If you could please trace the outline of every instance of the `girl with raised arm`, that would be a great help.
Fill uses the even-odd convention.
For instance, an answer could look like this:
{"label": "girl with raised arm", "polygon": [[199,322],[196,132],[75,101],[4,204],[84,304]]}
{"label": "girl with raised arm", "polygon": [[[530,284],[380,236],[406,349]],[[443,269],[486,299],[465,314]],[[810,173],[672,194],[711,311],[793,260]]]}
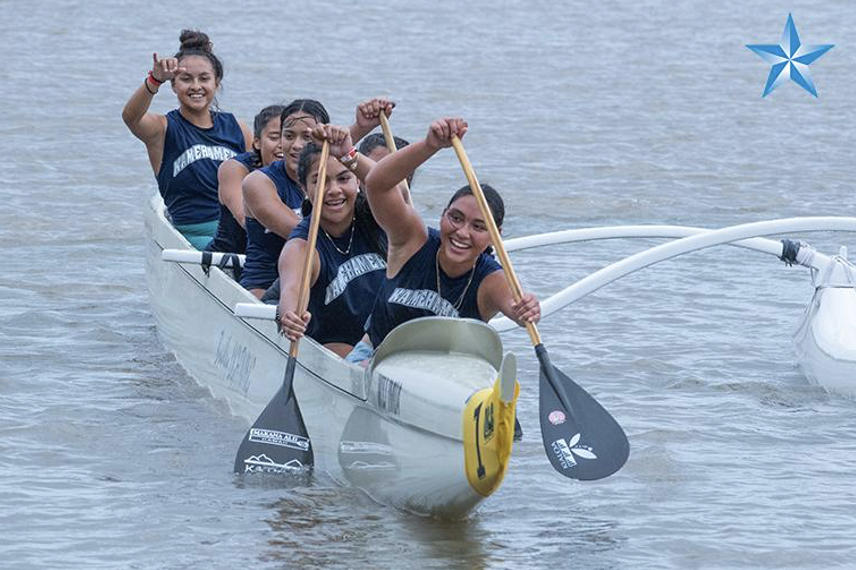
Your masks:
{"label": "girl with raised arm", "polygon": [[[367,327],[369,346],[361,342],[348,360],[365,360],[391,330],[399,324],[415,318],[431,315],[472,318],[487,321],[500,311],[519,324],[539,321],[541,304],[527,291],[519,303],[515,303],[500,266],[489,253],[490,235],[470,186],[464,186],[453,195],[441,216],[438,229],[427,227],[414,207],[407,204],[395,186],[441,149],[451,146],[452,136],[463,137],[467,129],[466,122],[458,118],[438,119],[430,125],[426,138],[384,158],[370,172],[366,181],[367,197],[375,218],[388,237],[387,269]],[[482,186],[495,221],[501,229],[504,216],[504,205],[499,194],[487,184]]]}
{"label": "girl with raised arm", "polygon": [[[355,151],[347,128],[323,124],[312,131],[316,139],[329,141],[330,147],[323,203],[319,204],[316,197],[321,149],[319,144],[309,143],[301,153],[298,172],[300,182],[308,198],[304,210],[304,219],[291,234],[279,259],[281,288],[277,313],[281,331],[293,341],[305,333],[341,356],[346,355],[363,336],[365,322],[372,308],[377,289],[383,279],[386,266],[386,237],[373,218],[364,194],[359,189],[359,179],[364,179],[374,165],[374,161]],[[296,313],[302,276],[299,270],[308,252],[309,213],[315,207],[321,207],[320,227],[310,270],[310,297],[308,310],[300,319]]]}
{"label": "girl with raised arm", "polygon": [[[252,139],[251,131],[231,114],[212,110],[216,92],[223,78],[223,65],[212,51],[212,45],[205,33],[185,29],[180,35],[181,47],[174,57],[161,59],[153,53],[153,66],[143,83],[130,98],[123,111],[123,120],[134,135],[144,143],[171,221],[194,247],[201,250],[215,235],[219,214],[217,171],[220,163],[249,149]],[[178,99],[179,108],[162,115],[149,112],[151,101],[167,80]]]}

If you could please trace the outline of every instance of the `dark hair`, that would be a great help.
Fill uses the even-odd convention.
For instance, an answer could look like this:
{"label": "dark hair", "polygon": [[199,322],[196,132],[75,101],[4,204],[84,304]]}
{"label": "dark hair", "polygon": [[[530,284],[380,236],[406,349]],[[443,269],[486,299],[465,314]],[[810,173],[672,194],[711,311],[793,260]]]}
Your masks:
{"label": "dark hair", "polygon": [[277,104],[278,105],[270,105],[264,108],[254,117],[253,130],[255,138],[260,138],[265,127],[271,119],[278,116],[281,118],[281,114],[285,106]]}
{"label": "dark hair", "polygon": [[[360,144],[358,151],[365,156],[367,156],[378,147],[386,148],[386,137],[381,133],[374,133],[365,137]],[[397,150],[400,150],[409,145],[410,143],[406,140],[396,136],[393,137]],[[407,178],[408,185],[412,185],[412,180],[415,174],[414,170]]]}
{"label": "dark hair", "polygon": [[[365,240],[373,244],[376,252],[385,258],[387,253],[387,243],[382,230],[373,216],[366,197],[362,191],[358,191],[354,207],[355,230],[360,232]],[[313,142],[309,142],[301,152],[298,164],[298,179],[301,186],[306,190],[309,176],[313,166],[321,154],[321,147]],[[303,201],[301,208],[304,218],[310,216],[312,209],[312,204],[307,197]]]}
{"label": "dark hair", "polygon": [[289,116],[298,112],[304,112],[315,118],[316,122],[327,125],[330,121],[329,115],[323,105],[318,101],[310,99],[296,99],[284,107],[281,113],[281,121],[284,128],[286,120]]}
{"label": "dark hair", "polygon": [[[385,136],[381,133],[374,133],[365,137],[360,144],[358,149],[360,153],[366,156],[370,154],[375,148],[380,147],[386,148],[386,141]],[[409,145],[409,142],[399,137],[395,136],[393,138],[397,149],[400,150]]]}
{"label": "dark hair", "polygon": [[[505,211],[503,199],[497,191],[488,184],[481,184],[485,199],[490,209],[497,227],[501,227],[504,219]],[[469,184],[460,188],[452,197],[446,207],[446,211],[457,200],[464,196],[473,195],[473,192]],[[493,254],[493,247],[489,246],[485,252],[489,254]]]}
{"label": "dark hair", "polygon": [[[484,195],[492,214],[497,227],[501,227],[504,219],[505,211],[503,199],[497,191],[488,184],[481,184]],[[464,196],[473,195],[473,191],[468,184],[455,192],[446,207],[447,209],[458,199]]]}
{"label": "dark hair", "polygon": [[[260,139],[263,131],[268,122],[275,117],[279,117],[284,109],[284,105],[269,105],[261,110],[254,118],[253,127],[253,131],[255,139]],[[260,149],[253,149],[254,153],[254,168],[261,168],[263,165]]]}
{"label": "dark hair", "polygon": [[221,81],[224,74],[223,65],[213,52],[213,45],[206,33],[196,30],[191,30],[183,29],[180,35],[180,39],[181,45],[174,57],[179,60],[185,57],[192,56],[201,56],[207,58],[212,65],[217,83]]}

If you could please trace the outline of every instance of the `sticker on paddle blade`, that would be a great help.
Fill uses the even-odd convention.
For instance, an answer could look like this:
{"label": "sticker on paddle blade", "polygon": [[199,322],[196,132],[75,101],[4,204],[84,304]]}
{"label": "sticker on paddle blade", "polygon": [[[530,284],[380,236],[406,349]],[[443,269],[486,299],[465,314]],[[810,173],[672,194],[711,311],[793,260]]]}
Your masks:
{"label": "sticker on paddle blade", "polygon": [[566,419],[565,414],[560,410],[554,410],[548,415],[548,419],[552,425],[559,425],[564,423]]}
{"label": "sticker on paddle blade", "polygon": [[580,436],[579,432],[566,442],[564,438],[560,438],[552,442],[551,447],[560,464],[563,469],[568,469],[577,465],[576,457],[587,459],[598,459],[590,446],[579,445]]}
{"label": "sticker on paddle blade", "polygon": [[296,473],[304,471],[307,467],[298,460],[294,459],[282,464],[277,463],[265,454],[250,456],[244,460],[244,473],[269,473],[273,474]]}
{"label": "sticker on paddle blade", "polygon": [[248,441],[256,443],[260,443],[274,445],[305,451],[310,450],[310,442],[308,438],[285,432],[276,430],[260,428],[251,428],[248,437]]}

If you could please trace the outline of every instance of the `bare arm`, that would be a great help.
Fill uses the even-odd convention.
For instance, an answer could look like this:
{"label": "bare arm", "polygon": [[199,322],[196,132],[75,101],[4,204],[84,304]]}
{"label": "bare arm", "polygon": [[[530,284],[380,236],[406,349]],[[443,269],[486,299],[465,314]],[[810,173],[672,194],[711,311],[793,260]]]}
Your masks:
{"label": "bare arm", "polygon": [[301,218],[280,199],[273,181],[261,171],[255,171],[245,178],[242,185],[245,213],[257,220],[267,229],[286,239],[299,222]]}
{"label": "bare arm", "polygon": [[525,326],[526,322],[537,323],[540,319],[540,303],[532,293],[524,292],[520,303],[515,303],[503,271],[499,270],[487,275],[480,285],[477,297],[479,312],[482,318],[487,321],[500,312],[521,326]]}
{"label": "bare arm", "polygon": [[146,78],[146,84],[141,85],[133,94],[123,109],[122,116],[124,122],[131,132],[148,146],[159,142],[162,146],[167,124],[166,116],[147,112],[155,95],[151,91],[157,92],[157,88]]}
{"label": "bare arm", "polygon": [[242,131],[245,141],[245,151],[250,151],[253,149],[252,145],[254,138],[253,132],[244,122],[239,120],[238,123]]}
{"label": "bare arm", "polygon": [[[151,102],[161,85],[151,81],[147,76],[143,83],[132,95],[124,107],[122,114],[123,121],[132,133],[146,145],[153,171],[157,174],[160,168],[167,125],[167,120],[165,116],[148,112]],[[157,54],[153,54],[153,64],[152,73],[156,81],[163,83],[184,70],[178,63],[175,58],[168,58],[158,61]]]}
{"label": "bare arm", "polygon": [[465,134],[467,127],[466,122],[461,119],[448,118],[438,120],[432,123],[425,139],[414,143],[399,151],[386,156],[372,169],[366,180],[367,197],[376,220],[387,234],[390,246],[390,265],[388,273],[395,274],[394,261],[399,254],[396,250],[401,250],[400,256],[405,260],[427,241],[427,229],[415,209],[408,204],[397,185],[440,149],[450,146],[453,134],[461,137]]}
{"label": "bare arm", "polygon": [[226,206],[240,225],[245,228],[245,216],[243,203],[242,182],[249,172],[245,166],[236,160],[230,159],[221,163],[218,169],[218,197],[220,202]]}
{"label": "bare arm", "polygon": [[[279,257],[278,264],[281,292],[277,310],[280,332],[293,341],[297,340],[302,337],[311,318],[311,314],[307,311],[299,318],[297,314],[299,295],[302,277],[301,273],[309,243],[303,239],[296,238],[287,241]],[[320,272],[320,263],[317,252],[313,252],[313,256],[309,286],[314,285]]]}

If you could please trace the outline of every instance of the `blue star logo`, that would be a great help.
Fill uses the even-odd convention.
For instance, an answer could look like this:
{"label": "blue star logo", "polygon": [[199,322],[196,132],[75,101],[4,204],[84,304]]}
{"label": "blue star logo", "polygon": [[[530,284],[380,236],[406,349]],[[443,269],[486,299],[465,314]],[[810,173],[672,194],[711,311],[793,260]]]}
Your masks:
{"label": "blue star logo", "polygon": [[808,66],[832,48],[835,44],[815,45],[802,45],[790,13],[779,44],[754,44],[745,46],[772,65],[762,97],[766,96],[782,84],[788,77],[817,98],[817,93]]}

